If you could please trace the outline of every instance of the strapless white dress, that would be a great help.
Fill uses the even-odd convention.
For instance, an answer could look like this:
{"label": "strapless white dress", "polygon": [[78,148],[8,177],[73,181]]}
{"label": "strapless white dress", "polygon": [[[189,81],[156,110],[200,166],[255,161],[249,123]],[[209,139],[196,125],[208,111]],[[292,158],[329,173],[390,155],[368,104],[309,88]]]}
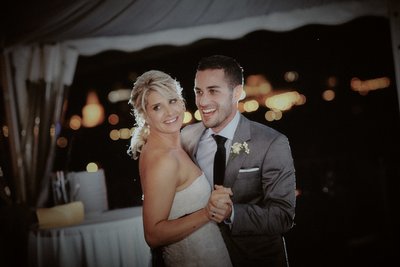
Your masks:
{"label": "strapless white dress", "polygon": [[[215,222],[210,221],[184,239],[176,243],[163,247],[163,253],[164,261],[167,266],[175,267],[180,266],[212,267],[232,266],[226,247],[219,229]],[[204,174],[202,174],[188,187],[176,193],[170,213],[169,219],[175,219],[203,208],[207,203],[211,193],[211,188],[209,183]]]}

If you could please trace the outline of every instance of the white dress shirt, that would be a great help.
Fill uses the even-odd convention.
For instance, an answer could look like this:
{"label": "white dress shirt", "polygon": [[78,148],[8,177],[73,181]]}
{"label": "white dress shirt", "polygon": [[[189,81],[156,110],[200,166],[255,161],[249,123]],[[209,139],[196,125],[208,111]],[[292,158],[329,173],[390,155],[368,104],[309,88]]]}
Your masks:
{"label": "white dress shirt", "polygon": [[211,129],[209,128],[205,131],[200,139],[198,148],[196,156],[197,161],[201,169],[205,174],[211,185],[213,185],[213,168],[214,156],[217,149],[217,144],[211,134],[217,134],[225,137],[228,140],[225,142],[226,154],[226,164],[229,158],[230,148],[232,143],[233,137],[239,122],[240,117],[240,113],[238,111],[229,124],[218,133],[216,133]]}
{"label": "white dress shirt", "polygon": [[[199,165],[201,169],[204,173],[213,188],[213,168],[214,156],[217,149],[217,144],[211,134],[217,134],[223,136],[227,139],[225,143],[226,153],[226,164],[229,158],[230,150],[234,135],[238,125],[240,118],[240,114],[238,110],[234,117],[230,123],[218,133],[216,133],[209,128],[205,131],[200,139],[198,149],[196,154],[196,158]],[[226,219],[224,222],[230,226],[233,222],[234,218],[234,208],[232,205],[232,212],[230,218]]]}

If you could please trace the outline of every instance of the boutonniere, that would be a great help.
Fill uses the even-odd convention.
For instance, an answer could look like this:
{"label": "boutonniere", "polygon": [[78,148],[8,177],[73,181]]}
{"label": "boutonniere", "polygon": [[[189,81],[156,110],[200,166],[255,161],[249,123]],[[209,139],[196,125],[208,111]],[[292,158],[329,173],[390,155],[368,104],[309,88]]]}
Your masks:
{"label": "boutonniere", "polygon": [[236,142],[231,146],[231,149],[230,153],[232,156],[233,157],[240,154],[242,152],[249,154],[250,152],[248,145],[246,142],[241,143],[237,142]]}

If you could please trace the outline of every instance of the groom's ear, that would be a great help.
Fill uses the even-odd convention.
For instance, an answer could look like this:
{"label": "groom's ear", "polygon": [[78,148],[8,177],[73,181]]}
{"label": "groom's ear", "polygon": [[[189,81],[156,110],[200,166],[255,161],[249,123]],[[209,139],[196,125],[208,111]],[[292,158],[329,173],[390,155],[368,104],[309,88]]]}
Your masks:
{"label": "groom's ear", "polygon": [[237,85],[233,90],[233,94],[234,98],[236,101],[237,102],[243,99],[244,98],[244,94],[243,87],[242,85]]}

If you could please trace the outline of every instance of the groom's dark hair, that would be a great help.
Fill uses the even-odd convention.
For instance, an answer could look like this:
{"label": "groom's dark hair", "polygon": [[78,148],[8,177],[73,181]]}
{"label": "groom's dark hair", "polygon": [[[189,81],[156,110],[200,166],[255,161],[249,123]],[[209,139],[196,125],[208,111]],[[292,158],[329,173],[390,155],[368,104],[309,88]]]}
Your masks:
{"label": "groom's dark hair", "polygon": [[197,67],[197,71],[202,71],[208,69],[223,69],[225,76],[230,87],[233,88],[239,85],[243,85],[243,69],[238,62],[234,59],[230,57],[222,55],[214,55],[202,58],[199,63]]}

